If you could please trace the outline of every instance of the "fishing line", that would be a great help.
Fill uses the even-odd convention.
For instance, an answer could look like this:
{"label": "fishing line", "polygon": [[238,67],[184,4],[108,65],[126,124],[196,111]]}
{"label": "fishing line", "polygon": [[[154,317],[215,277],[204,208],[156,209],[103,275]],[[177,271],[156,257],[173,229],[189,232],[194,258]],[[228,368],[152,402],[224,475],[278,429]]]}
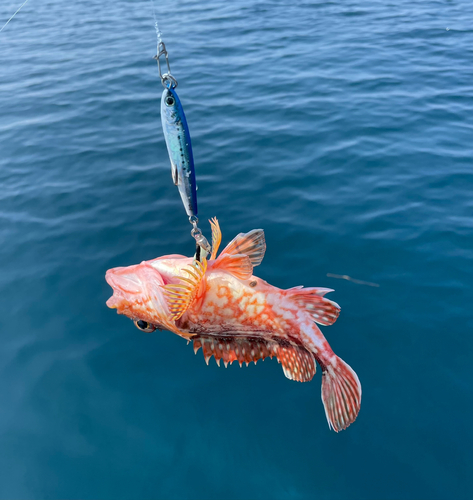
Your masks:
{"label": "fishing line", "polygon": [[154,20],[155,22],[155,28],[157,39],[157,54],[159,54],[159,46],[161,42],[162,44],[162,34],[159,28],[158,22],[157,20],[155,4],[154,5],[154,0],[150,0],[152,7]]}
{"label": "fishing line", "polygon": [[345,275],[340,275],[331,273],[327,273],[327,277],[330,277],[338,279],[343,279],[357,284],[370,286],[374,287],[378,287],[381,286],[377,283],[369,282],[350,277],[351,276]]}
{"label": "fishing line", "polygon": [[24,2],[17,10],[8,20],[3,26],[0,30],[1,33],[3,30],[9,23],[17,14],[29,0],[25,0]]}

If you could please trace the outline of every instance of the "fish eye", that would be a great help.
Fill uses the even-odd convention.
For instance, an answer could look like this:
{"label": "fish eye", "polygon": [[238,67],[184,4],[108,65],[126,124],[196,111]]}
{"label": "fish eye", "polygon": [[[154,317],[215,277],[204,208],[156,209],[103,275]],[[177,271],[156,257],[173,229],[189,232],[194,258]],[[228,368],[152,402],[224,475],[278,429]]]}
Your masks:
{"label": "fish eye", "polygon": [[166,105],[171,106],[173,105],[175,101],[173,97],[169,96],[165,99],[165,101]]}
{"label": "fish eye", "polygon": [[148,333],[152,332],[156,330],[155,326],[143,320],[134,320],[134,323],[137,328],[142,331]]}

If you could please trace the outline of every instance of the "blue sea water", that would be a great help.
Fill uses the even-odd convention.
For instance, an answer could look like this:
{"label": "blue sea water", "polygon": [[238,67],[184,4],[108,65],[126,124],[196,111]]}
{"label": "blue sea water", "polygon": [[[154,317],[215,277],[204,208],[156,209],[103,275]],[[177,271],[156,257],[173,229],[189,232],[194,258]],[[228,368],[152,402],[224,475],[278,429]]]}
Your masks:
{"label": "blue sea water", "polygon": [[[473,232],[473,4],[470,0],[249,1],[156,1],[156,12],[190,127],[197,169],[201,225],[209,236],[208,218],[218,216],[226,243],[238,233],[260,227],[266,231],[267,254],[256,274],[282,289],[297,285],[332,287],[343,312],[335,325],[322,329],[335,352],[357,371],[364,390],[358,421],[339,435],[328,429],[320,396],[320,370],[309,384],[287,381],[275,360],[244,368],[208,366],[183,340],[167,332],[145,334],[104,305],[112,292],[104,279],[105,270],[172,253],[193,254],[190,228],[172,179],[159,117],[161,86],[154,60],[156,38],[150,1],[30,0],[0,35],[0,333],[0,499],[465,499],[473,497],[472,464]],[[20,2],[1,1],[0,24],[18,8]],[[344,275],[379,284],[377,288],[327,276]]]}

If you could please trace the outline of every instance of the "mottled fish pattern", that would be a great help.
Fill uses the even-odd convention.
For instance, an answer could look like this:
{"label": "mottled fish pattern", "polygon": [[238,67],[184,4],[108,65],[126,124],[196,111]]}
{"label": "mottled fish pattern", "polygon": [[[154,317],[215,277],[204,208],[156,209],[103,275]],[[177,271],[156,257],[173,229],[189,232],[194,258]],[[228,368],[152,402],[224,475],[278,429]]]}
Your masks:
{"label": "mottled fish pattern", "polygon": [[332,289],[295,287],[287,290],[280,289],[253,275],[253,268],[261,263],[266,249],[264,232],[259,229],[240,234],[229,243],[217,258],[221,235],[217,219],[212,219],[212,253],[201,262],[181,255],[169,255],[128,267],[115,268],[107,271],[106,279],[115,292],[106,304],[134,320],[141,330],[167,329],[192,342],[196,353],[201,348],[207,364],[211,357],[227,366],[235,361],[241,365],[267,358],[277,358],[287,379],[303,382],[311,381],[316,371],[316,362],[320,365],[322,372],[322,399],[329,426],[337,432],[349,426],[357,417],[361,401],[361,387],[358,377],[351,367],[334,353],[317,325],[330,326],[338,317],[341,307],[324,296]]}

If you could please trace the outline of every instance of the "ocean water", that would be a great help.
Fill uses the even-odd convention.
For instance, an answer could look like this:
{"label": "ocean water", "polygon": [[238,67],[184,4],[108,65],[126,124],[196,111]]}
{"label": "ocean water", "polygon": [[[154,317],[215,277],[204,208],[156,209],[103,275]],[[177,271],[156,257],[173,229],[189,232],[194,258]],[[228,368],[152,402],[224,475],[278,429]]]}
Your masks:
{"label": "ocean water", "polygon": [[[472,465],[473,231],[473,5],[469,0],[249,1],[155,1],[156,12],[190,127],[198,176],[201,226],[209,237],[208,217],[218,216],[225,244],[238,233],[263,227],[267,242],[266,258],[255,273],[281,289],[297,285],[330,287],[343,312],[335,325],[322,329],[335,352],[357,371],[364,389],[358,421],[338,435],[328,429],[320,396],[320,369],[310,384],[287,381],[275,359],[246,368],[209,366],[183,340],[167,332],[145,334],[104,305],[112,292],[104,279],[105,270],[172,253],[193,254],[190,228],[172,179],[159,117],[161,87],[155,62],[156,38],[150,1],[30,0],[0,35],[0,333],[0,499],[465,499],[473,497]],[[1,1],[0,24],[4,23],[22,2]],[[344,275],[378,284],[377,288],[326,275]]]}

